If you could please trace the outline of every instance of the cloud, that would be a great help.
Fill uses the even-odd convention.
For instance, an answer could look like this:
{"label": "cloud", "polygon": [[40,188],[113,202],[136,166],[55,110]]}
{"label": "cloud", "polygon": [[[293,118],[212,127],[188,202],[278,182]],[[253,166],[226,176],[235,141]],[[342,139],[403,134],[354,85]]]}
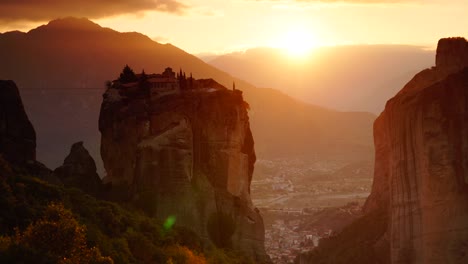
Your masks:
{"label": "cloud", "polygon": [[152,41],[153,40],[159,43],[167,43],[171,40],[169,38],[161,36],[154,36],[156,37],[152,37]]}
{"label": "cloud", "polygon": [[9,22],[21,20],[34,21],[43,21],[63,17],[71,16],[93,18],[100,18],[123,14],[136,13],[147,11],[157,11],[178,14],[182,14],[190,7],[176,0],[0,0],[0,21]]}
{"label": "cloud", "polygon": [[225,14],[223,10],[210,6],[202,5],[198,5],[200,6],[192,7],[190,11],[191,11],[190,14],[194,16],[201,17],[212,18],[223,17]]}

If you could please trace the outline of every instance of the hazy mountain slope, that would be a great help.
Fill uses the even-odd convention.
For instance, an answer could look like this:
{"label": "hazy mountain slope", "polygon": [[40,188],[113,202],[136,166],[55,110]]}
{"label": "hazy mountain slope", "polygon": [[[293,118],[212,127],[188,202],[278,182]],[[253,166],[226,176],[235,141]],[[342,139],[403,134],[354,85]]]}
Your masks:
{"label": "hazy mountain slope", "polygon": [[260,159],[266,157],[271,158],[289,156],[300,156],[310,158],[337,158],[345,160],[365,160],[372,159],[372,155],[369,151],[373,149],[367,142],[373,138],[369,134],[369,122],[375,118],[371,113],[341,112],[329,110],[298,101],[274,89],[257,89],[245,90],[245,95],[252,109],[249,114],[251,119],[251,125],[254,135],[257,153]]}
{"label": "hazy mountain slope", "polygon": [[260,87],[270,87],[281,90],[296,98],[300,98],[310,103],[341,110],[367,111],[379,113],[383,110],[386,101],[412,76],[422,67],[427,67],[433,64],[434,52],[415,46],[391,45],[364,45],[360,46],[347,46],[323,47],[315,50],[306,58],[294,58],[277,49],[267,48],[257,48],[241,52],[223,55],[211,60],[210,64],[231,74]]}
{"label": "hazy mountain slope", "polygon": [[[85,19],[68,18],[53,21],[27,33],[11,32],[0,34],[0,79],[14,79],[20,88],[26,109],[37,132],[37,147],[38,159],[53,167],[58,166],[68,151],[68,146],[77,141],[84,140],[100,166],[99,152],[100,136],[97,128],[99,108],[104,90],[104,81],[116,78],[125,64],[129,64],[138,72],[144,68],[146,72],[160,72],[169,65],[177,71],[180,67],[188,73],[192,72],[195,78],[213,78],[230,89],[234,80],[236,87],[244,91],[246,100],[251,104],[252,128],[260,159],[265,155],[278,156],[302,154],[309,155],[318,154],[332,150],[328,145],[335,146],[340,150],[334,154],[351,152],[362,147],[366,148],[365,154],[372,155],[372,123],[375,117],[365,113],[342,113],[304,104],[272,90],[258,89],[243,81],[238,80],[191,55],[169,44],[162,45],[139,33],[121,33],[102,27]],[[60,128],[52,124],[61,124]]]}

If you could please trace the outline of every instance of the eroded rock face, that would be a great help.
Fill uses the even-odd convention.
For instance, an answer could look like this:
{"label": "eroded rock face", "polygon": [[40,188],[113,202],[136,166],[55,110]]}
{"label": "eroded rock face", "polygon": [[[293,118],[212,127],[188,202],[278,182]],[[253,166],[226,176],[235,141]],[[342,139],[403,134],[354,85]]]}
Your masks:
{"label": "eroded rock face", "polygon": [[15,168],[21,171],[21,173],[26,173],[37,177],[54,184],[61,184],[59,180],[51,174],[51,171],[44,165],[36,160],[36,136],[35,131],[26,113],[16,84],[10,80],[0,80],[0,154],[2,158]]}
{"label": "eroded rock face", "polygon": [[12,81],[8,81],[0,80],[0,152],[4,157],[8,161],[15,164],[23,164],[29,161],[35,161],[36,157],[36,135],[34,129],[25,112],[21,98],[16,84]]}
{"label": "eroded rock face", "polygon": [[97,195],[101,187],[101,180],[96,171],[96,165],[94,159],[90,155],[86,148],[83,146],[83,142],[78,142],[72,145],[69,155],[65,159],[63,165],[59,167],[54,171],[54,175],[59,178],[64,185],[68,187],[76,187],[90,194]]}
{"label": "eroded rock face", "polygon": [[417,75],[392,99],[387,104],[385,110],[374,123],[374,133],[376,152],[374,183],[372,192],[366,203],[365,210],[369,212],[378,208],[386,208],[390,217],[390,225],[387,232],[390,241],[391,253],[391,263],[468,263],[468,75],[468,46],[465,39],[444,39],[439,42],[436,67],[422,71]]}
{"label": "eroded rock face", "polygon": [[441,39],[438,44],[437,50],[436,61],[436,67],[440,69],[447,69],[453,72],[459,71],[468,66],[468,42],[463,38],[448,38],[446,39]]}
{"label": "eroded rock face", "polygon": [[117,190],[130,189],[130,193],[122,193],[125,199],[131,199],[158,218],[164,220],[170,216],[176,216],[176,224],[190,228],[197,233],[206,241],[221,247],[230,247],[243,252],[259,262],[267,262],[268,258],[264,250],[264,231],[263,220],[251,201],[250,186],[255,160],[254,143],[250,129],[247,108],[240,91],[230,91],[224,88],[216,87],[176,93],[161,97],[152,97],[146,93],[128,93],[122,88],[111,88],[106,91],[101,109],[99,126],[102,135],[101,152],[108,179]]}

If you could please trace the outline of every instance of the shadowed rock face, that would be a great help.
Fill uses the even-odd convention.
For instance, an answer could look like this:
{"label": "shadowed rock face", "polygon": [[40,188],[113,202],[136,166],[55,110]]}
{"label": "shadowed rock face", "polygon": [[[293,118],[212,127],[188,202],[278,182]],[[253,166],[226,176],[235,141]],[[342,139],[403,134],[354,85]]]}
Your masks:
{"label": "shadowed rock face", "polygon": [[12,81],[0,80],[0,155],[7,161],[16,167],[20,168],[22,172],[26,171],[30,174],[55,184],[60,184],[60,181],[52,175],[50,170],[40,162],[36,161],[36,136],[35,131],[24,109],[22,101],[16,84]]}
{"label": "shadowed rock face", "polygon": [[36,135],[34,129],[25,112],[21,98],[18,89],[13,81],[6,81],[0,80],[0,152],[7,161],[17,164],[22,164],[28,161],[35,161],[36,157]]}
{"label": "shadowed rock face", "polygon": [[463,38],[441,39],[438,48],[436,67],[422,71],[413,78],[395,97],[388,101],[385,110],[374,123],[374,133],[376,152],[375,172],[373,189],[365,207],[366,212],[385,207],[389,213],[390,223],[387,231],[391,248],[391,263],[468,263],[468,71],[468,43]]}
{"label": "shadowed rock face", "polygon": [[64,164],[54,171],[54,175],[58,177],[62,181],[65,186],[78,188],[90,194],[97,195],[101,185],[101,181],[99,176],[96,171],[96,165],[94,159],[90,155],[86,148],[83,146],[83,142],[79,142],[72,145],[70,153],[64,160]]}
{"label": "shadowed rock face", "polygon": [[[220,247],[227,247],[242,251],[259,262],[267,262],[268,258],[264,250],[264,228],[262,218],[252,204],[250,194],[250,185],[255,159],[254,143],[250,129],[247,108],[240,91],[229,91],[224,88],[217,87],[208,89],[201,88],[195,91],[178,93],[156,98],[152,98],[144,93],[128,93],[122,88],[111,88],[106,91],[101,109],[99,126],[102,135],[101,152],[107,174],[107,180],[111,182],[114,190],[123,190],[120,198],[132,200],[157,218],[164,220],[171,216],[176,216],[176,224],[190,228],[201,236],[207,242]],[[197,82],[201,85],[205,82]]]}

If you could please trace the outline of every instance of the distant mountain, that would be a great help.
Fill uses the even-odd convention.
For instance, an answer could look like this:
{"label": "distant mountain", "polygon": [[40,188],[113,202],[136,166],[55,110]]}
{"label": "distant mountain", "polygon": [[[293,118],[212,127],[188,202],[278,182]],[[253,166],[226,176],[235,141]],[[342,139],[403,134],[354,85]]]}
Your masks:
{"label": "distant mountain", "polygon": [[418,70],[432,65],[435,53],[422,47],[398,45],[362,45],[360,46],[341,46],[316,48],[307,58],[292,58],[279,49],[267,48],[256,48],[245,51],[223,55],[211,60],[210,64],[259,87],[269,87],[278,89],[292,96],[317,105],[345,111],[367,111],[379,114],[383,109],[386,101],[402,87]]}
{"label": "distant mountain", "polygon": [[[368,159],[373,155],[372,146],[372,123],[376,116],[366,113],[343,113],[303,103],[272,89],[259,89],[248,83],[235,78],[170,44],[160,44],[139,33],[121,33],[98,25],[86,19],[68,18],[54,21],[25,33],[16,31],[0,34],[0,79],[11,79],[16,81],[20,89],[28,115],[36,129],[37,137],[37,158],[52,167],[60,166],[68,151],[68,146],[77,141],[84,141],[97,161],[97,165],[102,168],[102,163],[99,157],[100,135],[98,131],[99,108],[105,88],[104,82],[116,78],[125,64],[130,65],[137,73],[144,69],[146,73],[161,72],[167,65],[177,70],[182,69],[196,78],[212,78],[229,88],[236,82],[236,88],[244,91],[244,97],[251,107],[250,116],[256,151],[259,158],[303,155],[307,157],[329,155],[349,159]],[[295,76],[285,71],[283,77],[291,80],[291,84],[283,82],[285,86],[293,85]]]}

